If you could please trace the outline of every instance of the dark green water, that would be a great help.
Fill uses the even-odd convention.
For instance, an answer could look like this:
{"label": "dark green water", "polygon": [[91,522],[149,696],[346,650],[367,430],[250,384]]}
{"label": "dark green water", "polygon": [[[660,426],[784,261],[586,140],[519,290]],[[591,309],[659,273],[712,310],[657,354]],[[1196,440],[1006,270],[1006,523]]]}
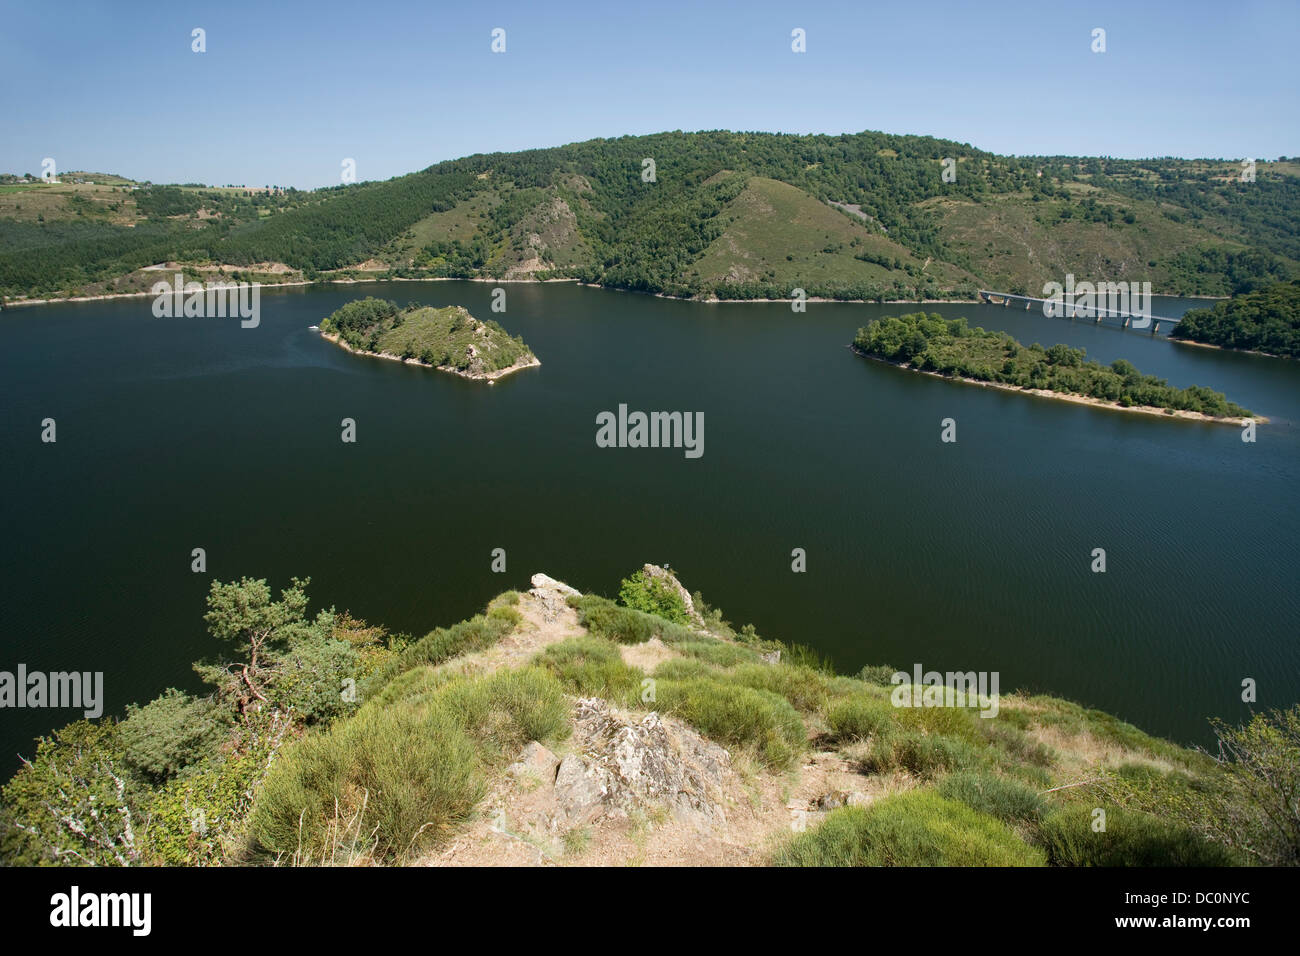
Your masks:
{"label": "dark green water", "polygon": [[[0,555],[0,669],[104,671],[108,713],[174,686],[197,687],[189,662],[214,651],[200,617],[211,578],[311,576],[315,600],[413,634],[462,619],[539,569],[584,589],[616,594],[619,579],[646,561],[670,565],[732,620],[830,652],[843,670],[881,661],[905,668],[1000,671],[1002,691],[1020,687],[1071,697],[1182,741],[1206,741],[1206,716],[1242,717],[1241,679],[1257,679],[1260,707],[1287,706],[1300,699],[1297,483],[1300,477],[1300,363],[1187,348],[1149,335],[988,306],[930,307],[1032,341],[1068,343],[1107,363],[1121,356],[1177,385],[1204,384],[1274,420],[1245,445],[1237,428],[1102,411],[940,381],[865,361],[844,348],[860,324],[904,307],[812,304],[803,316],[780,304],[697,305],[565,285],[509,285],[506,328],[523,336],[545,363],[493,386],[342,352],[306,328],[358,294],[463,306],[491,318],[487,283],[403,283],[263,292],[261,326],[242,330],[235,319],[153,319],[147,299],[40,307],[4,312],[0,380],[4,546]],[[706,453],[695,461],[672,449],[597,449],[595,415],[623,402],[633,409],[703,411]],[[80,716],[68,711],[0,710],[0,767],[7,775],[35,735]],[[209,575],[190,573],[192,548],[207,549]],[[940,443],[940,419],[957,419],[958,443]],[[1191,303],[1157,299],[1155,314],[1178,315]],[[1106,548],[1108,573],[1090,573],[1092,548]],[[340,442],[341,418],[357,420],[357,444]],[[58,443],[40,442],[40,421],[57,419]],[[793,547],[807,549],[808,573],[790,572]],[[508,573],[490,572],[494,547],[507,549]]]}

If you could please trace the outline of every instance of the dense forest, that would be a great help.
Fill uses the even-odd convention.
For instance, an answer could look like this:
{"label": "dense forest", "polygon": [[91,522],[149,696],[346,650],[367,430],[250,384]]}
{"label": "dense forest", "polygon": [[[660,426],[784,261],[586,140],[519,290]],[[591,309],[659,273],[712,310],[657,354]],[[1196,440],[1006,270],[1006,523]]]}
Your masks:
{"label": "dense forest", "polygon": [[[7,186],[25,193],[0,209],[0,296],[72,294],[153,263],[284,264],[309,279],[377,260],[385,273],[400,276],[564,276],[630,290],[727,298],[788,297],[794,284],[813,295],[853,299],[961,294],[995,282],[1030,287],[1061,275],[1142,270],[1154,276],[1160,294],[1230,294],[1295,277],[1300,268],[1300,181],[1292,163],[1261,164],[1255,181],[1239,182],[1234,163],[1167,159],[1138,161],[1000,156],[949,140],[877,133],[808,136],[717,131],[600,139],[549,149],[468,156],[390,180],[322,189],[255,192],[168,186],[110,186],[112,215],[79,193],[28,218],[40,184]],[[771,229],[765,195],[752,195],[757,180],[788,185],[800,199],[780,224],[790,255],[762,250],[745,236]],[[1000,261],[1012,253],[995,224],[1022,216],[1035,244],[1065,246],[1064,258],[1005,269]],[[816,217],[832,207],[841,221],[828,225]],[[794,254],[808,245],[807,263]]]}
{"label": "dense forest", "polygon": [[969,327],[964,319],[944,320],[939,314],[915,313],[876,320],[858,332],[853,345],[863,353],[938,374],[1033,389],[1040,389],[1089,397],[1127,407],[1140,406],[1197,412],[1211,416],[1245,418],[1252,413],[1226,399],[1223,394],[1197,385],[1182,389],[1170,386],[1165,380],[1143,374],[1122,358],[1107,366],[1088,360],[1084,351],[1060,344],[1046,348],[1036,343],[1027,348],[1008,334]]}
{"label": "dense forest", "polygon": [[1300,281],[1279,282],[1260,290],[1246,293],[1215,304],[1212,308],[1187,311],[1170,336],[1227,348],[1261,352],[1281,357],[1300,358]]}

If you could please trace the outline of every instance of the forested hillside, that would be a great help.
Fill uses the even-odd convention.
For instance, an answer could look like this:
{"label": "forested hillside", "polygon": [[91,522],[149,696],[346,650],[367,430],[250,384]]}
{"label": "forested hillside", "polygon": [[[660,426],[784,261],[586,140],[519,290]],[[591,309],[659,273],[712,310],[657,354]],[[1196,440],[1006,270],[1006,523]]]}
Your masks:
{"label": "forested hillside", "polygon": [[811,296],[876,299],[969,296],[979,287],[1032,292],[1068,273],[1105,280],[1151,281],[1159,294],[1230,295],[1300,275],[1300,167],[1291,162],[1258,163],[1254,181],[1242,182],[1237,162],[1169,159],[1132,161],[1059,157],[1002,157],[947,140],[876,133],[830,136],[718,132],[670,133],[583,142],[551,149],[469,156],[398,178],[310,192],[143,186],[115,179],[88,185],[15,182],[0,189],[0,294],[11,298],[138,291],[148,287],[140,268],[175,261],[200,271],[221,266],[308,280],[349,271],[408,277],[568,277],[629,290],[728,298],[788,297],[796,286]]}

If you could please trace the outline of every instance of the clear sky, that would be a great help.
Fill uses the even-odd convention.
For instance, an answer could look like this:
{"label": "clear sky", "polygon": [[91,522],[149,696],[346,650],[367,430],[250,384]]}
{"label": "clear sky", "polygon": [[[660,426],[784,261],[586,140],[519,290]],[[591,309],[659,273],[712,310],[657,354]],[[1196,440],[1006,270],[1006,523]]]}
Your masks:
{"label": "clear sky", "polygon": [[[358,179],[383,179],[472,153],[556,145],[590,138],[671,130],[722,129],[838,133],[868,129],[941,136],[1000,153],[1263,158],[1300,154],[1299,0],[1135,0],[1080,2],[980,0],[857,0],[843,3],[530,0],[522,3],[263,0],[63,2],[3,1],[0,11],[0,171],[40,173],[42,158],[53,157],[59,170],[85,169],[159,181],[314,186],[338,184],[342,160],[355,159]],[[807,53],[791,52],[791,30],[806,30]],[[506,30],[506,53],[491,53],[491,30]],[[192,53],[191,30],[206,30],[206,53]],[[1091,52],[1093,28],[1106,30],[1106,53]]]}

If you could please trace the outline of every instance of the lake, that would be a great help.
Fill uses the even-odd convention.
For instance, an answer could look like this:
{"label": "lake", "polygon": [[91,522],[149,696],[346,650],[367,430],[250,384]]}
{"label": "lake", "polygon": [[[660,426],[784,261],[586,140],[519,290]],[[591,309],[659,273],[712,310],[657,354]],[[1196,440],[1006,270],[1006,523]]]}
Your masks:
{"label": "lake", "polygon": [[[104,671],[107,714],[173,686],[199,689],[189,663],[217,650],[201,619],[210,580],[265,576],[277,590],[293,575],[310,576],[312,600],[416,636],[472,615],[500,590],[525,587],[536,570],[608,596],[643,562],[666,563],[733,623],[828,652],[844,672],[880,662],[903,669],[999,671],[1002,685],[1072,698],[1183,742],[1208,743],[1207,716],[1243,719],[1242,679],[1258,681],[1258,710],[1300,700],[1300,507],[1300,363],[1180,346],[1158,336],[981,304],[925,307],[1042,344],[1067,343],[1106,363],[1122,357],[1176,385],[1204,384],[1273,421],[1244,444],[1240,428],[1101,410],[943,381],[864,360],[844,347],[868,319],[917,307],[810,303],[804,315],[783,304],[697,304],[562,284],[507,284],[507,313],[492,314],[490,283],[404,282],[262,290],[260,326],[244,330],[236,319],[154,319],[147,298],[6,310],[0,380],[4,546],[0,555],[1,669]],[[490,386],[421,368],[347,354],[307,329],[344,302],[363,295],[465,307],[523,337],[544,363]],[[596,415],[628,408],[704,413],[704,455],[689,459],[681,449],[597,448]],[[0,772],[8,776],[39,734],[81,716],[73,711],[0,710]],[[1156,298],[1154,314],[1175,317],[1198,302]],[[191,549],[206,549],[208,574],[191,573]],[[57,420],[57,443],[41,443],[41,419]],[[939,441],[943,418],[956,419],[957,442]],[[1106,549],[1107,573],[1091,572],[1093,548]],[[357,442],[341,442],[341,419],[355,419]],[[506,549],[507,572],[492,573],[492,549]],[[806,549],[807,572],[791,572],[793,548]]]}

